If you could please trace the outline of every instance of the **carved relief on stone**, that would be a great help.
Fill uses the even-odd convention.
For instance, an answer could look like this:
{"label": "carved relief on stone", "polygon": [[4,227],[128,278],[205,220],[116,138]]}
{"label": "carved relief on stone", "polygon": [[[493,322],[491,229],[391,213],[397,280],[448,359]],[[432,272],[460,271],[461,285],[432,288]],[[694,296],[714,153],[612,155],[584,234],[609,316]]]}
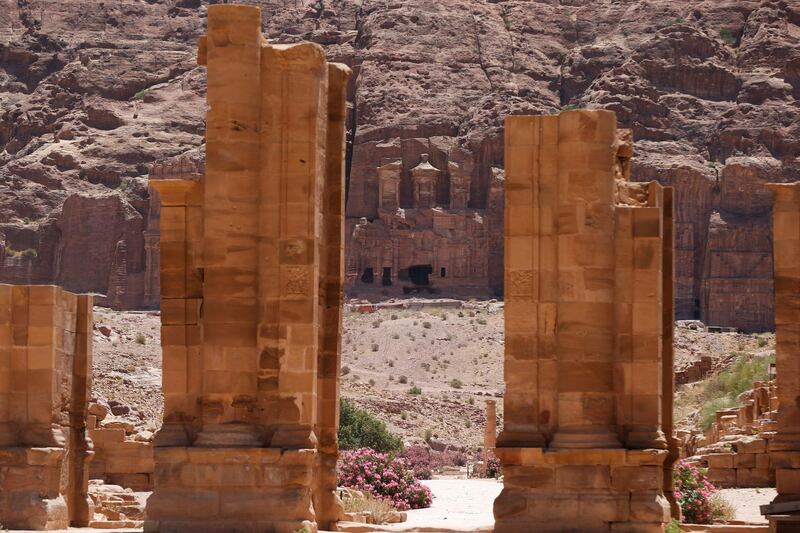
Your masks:
{"label": "carved relief on stone", "polygon": [[378,168],[379,188],[379,208],[383,211],[396,211],[400,206],[399,198],[402,162],[396,159]]}
{"label": "carved relief on stone", "polygon": [[420,209],[431,208],[436,205],[436,182],[440,171],[430,163],[428,154],[422,154],[420,163],[411,171],[412,177],[414,196],[414,207]]}

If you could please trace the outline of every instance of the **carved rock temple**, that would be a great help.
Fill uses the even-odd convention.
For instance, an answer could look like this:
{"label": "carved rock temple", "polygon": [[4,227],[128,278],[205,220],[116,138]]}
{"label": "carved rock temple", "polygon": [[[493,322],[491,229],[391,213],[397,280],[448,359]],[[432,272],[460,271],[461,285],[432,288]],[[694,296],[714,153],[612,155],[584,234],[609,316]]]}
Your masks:
{"label": "carved rock temple", "polygon": [[0,517],[3,527],[14,529],[64,529],[70,526],[87,526],[93,517],[88,492],[88,464],[91,454],[86,424],[91,374],[92,296],[72,294],[54,286],[4,285],[0,286]]}
{"label": "carved rock temple", "polygon": [[495,503],[496,532],[551,531],[661,531],[672,514],[665,494],[672,461],[677,457],[677,442],[664,436],[665,425],[671,433],[671,388],[662,373],[672,374],[672,191],[655,183],[630,183],[631,140],[629,131],[617,130],[615,115],[607,111],[573,111],[554,116],[515,116],[506,118],[505,297],[505,368],[504,427],[495,450],[504,467],[504,489]]}
{"label": "carved rock temple", "polygon": [[261,34],[261,10],[251,6],[211,5],[208,11],[208,35],[200,40],[198,61],[207,66],[208,90],[205,172],[201,179],[158,179],[151,182],[160,194],[160,279],[165,408],[163,425],[155,439],[154,491],[146,506],[146,531],[216,531],[249,530],[291,532],[305,527],[312,532],[336,522],[342,510],[336,496],[335,463],[337,454],[339,345],[341,322],[345,88],[351,71],[342,65],[330,64],[317,44],[269,45]]}
{"label": "carved rock temple", "polygon": [[503,182],[502,171],[494,172],[489,182],[483,205],[475,195],[472,155],[457,148],[447,152],[435,151],[436,161],[427,153],[386,158],[367,182],[361,179],[353,180],[348,200],[346,276],[346,284],[350,295],[432,293],[446,290],[449,295],[456,294],[486,296],[502,294],[502,230]]}

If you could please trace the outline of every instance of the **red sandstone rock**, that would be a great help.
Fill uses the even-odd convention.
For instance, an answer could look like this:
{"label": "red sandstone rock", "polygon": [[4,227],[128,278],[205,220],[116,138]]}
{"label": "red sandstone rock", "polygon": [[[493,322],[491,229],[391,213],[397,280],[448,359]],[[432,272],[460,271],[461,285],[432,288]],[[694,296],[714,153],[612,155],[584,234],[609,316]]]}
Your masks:
{"label": "red sandstone rock", "polygon": [[[603,107],[616,111],[621,126],[632,128],[636,140],[634,177],[677,186],[677,317],[700,318],[708,323],[760,330],[771,328],[769,245],[763,238],[770,212],[760,210],[765,168],[774,182],[800,178],[800,122],[795,98],[800,98],[800,8],[792,3],[724,0],[600,2],[422,0],[353,2],[330,0],[323,4],[262,1],[265,33],[277,42],[315,41],[325,46],[329,59],[349,64],[355,72],[350,89],[349,226],[377,214],[376,170],[388,157],[401,159],[410,170],[426,152],[438,169],[456,153],[470,166],[472,207],[484,208],[503,164],[501,118],[505,114],[552,112],[565,106]],[[194,40],[203,32],[206,8],[199,0],[166,3],[108,0],[100,7],[85,0],[63,0],[40,10],[36,2],[0,11],[0,50],[0,226],[6,249],[0,280],[62,281],[69,290],[87,267],[92,290],[109,295],[109,304],[121,306],[149,305],[143,238],[121,238],[129,225],[140,233],[150,207],[139,180],[154,160],[176,155],[201,144],[205,72],[194,64]],[[84,211],[112,209],[116,213],[102,222],[87,216],[85,224],[49,229],[66,198],[78,193],[91,198],[80,205]],[[502,252],[490,243],[499,241],[489,222],[487,231],[468,237],[488,250],[483,285],[499,290]],[[96,264],[60,263],[56,250],[66,244]],[[83,231],[99,236],[97,241],[81,238]]]}

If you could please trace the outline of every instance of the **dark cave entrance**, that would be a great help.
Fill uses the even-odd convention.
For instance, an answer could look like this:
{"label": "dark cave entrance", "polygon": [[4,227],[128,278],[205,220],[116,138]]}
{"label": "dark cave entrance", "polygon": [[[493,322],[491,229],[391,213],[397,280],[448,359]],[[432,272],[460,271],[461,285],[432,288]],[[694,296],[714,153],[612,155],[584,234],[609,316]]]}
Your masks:
{"label": "dark cave entrance", "polygon": [[430,284],[429,276],[433,273],[433,269],[431,265],[414,265],[408,268],[408,274],[410,279],[415,285],[426,286]]}
{"label": "dark cave entrance", "polygon": [[389,267],[385,267],[383,268],[382,277],[382,286],[390,286],[392,285],[391,276],[391,268]]}
{"label": "dark cave entrance", "polygon": [[372,268],[366,268],[363,273],[361,277],[361,282],[366,283],[372,284],[374,281],[374,272]]}

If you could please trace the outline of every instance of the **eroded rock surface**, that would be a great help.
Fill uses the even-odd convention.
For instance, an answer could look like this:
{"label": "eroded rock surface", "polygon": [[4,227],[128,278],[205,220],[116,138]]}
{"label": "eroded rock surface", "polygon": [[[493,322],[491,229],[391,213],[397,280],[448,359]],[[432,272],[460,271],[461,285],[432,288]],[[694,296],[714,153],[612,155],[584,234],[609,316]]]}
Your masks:
{"label": "eroded rock surface", "polygon": [[[264,33],[276,42],[314,41],[325,46],[329,60],[351,65],[348,166],[350,218],[377,217],[378,169],[389,159],[418,162],[422,153],[445,165],[456,152],[463,168],[471,168],[470,196],[474,207],[485,206],[496,170],[503,167],[502,115],[523,113],[552,113],[569,106],[603,107],[616,112],[621,126],[632,128],[636,140],[633,179],[654,179],[677,186],[677,316],[757,331],[772,327],[769,201],[761,189],[764,182],[800,179],[800,9],[790,1],[642,1],[440,1],[336,0],[283,2],[250,0],[264,9]],[[33,281],[59,280],[71,289],[75,279],[106,295],[112,275],[130,277],[127,287],[113,290],[118,306],[148,305],[143,285],[148,277],[144,239],[130,235],[143,229],[149,210],[144,179],[153,160],[175,156],[202,144],[205,73],[194,61],[194,41],[204,30],[207,3],[199,0],[109,0],[101,4],[78,0],[55,2],[1,0],[0,9],[0,230],[4,234],[3,279]],[[496,290],[501,253],[488,245],[486,284]],[[85,279],[70,255],[93,258]],[[115,205],[101,224],[90,212]],[[77,194],[82,211],[72,215],[67,200]],[[86,224],[64,223],[75,216]],[[496,239],[489,230],[480,239]]]}

